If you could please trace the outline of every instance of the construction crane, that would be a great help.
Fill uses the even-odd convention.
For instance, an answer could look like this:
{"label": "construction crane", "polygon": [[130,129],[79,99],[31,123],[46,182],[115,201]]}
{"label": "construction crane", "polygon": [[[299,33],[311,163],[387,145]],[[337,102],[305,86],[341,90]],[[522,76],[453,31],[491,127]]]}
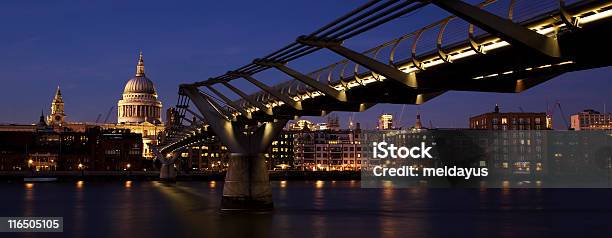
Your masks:
{"label": "construction crane", "polygon": [[405,109],[406,105],[404,104],[401,109],[401,111],[399,117],[397,121],[397,125],[401,127],[403,120],[402,121],[403,117],[403,116]]}
{"label": "construction crane", "polygon": [[109,109],[104,121],[104,123],[107,123],[111,113],[114,108],[114,106],[110,106],[112,107]]}
{"label": "construction crane", "polygon": [[565,118],[565,114],[559,101],[557,101],[556,104],[558,107],[560,111],[562,119],[563,119],[565,125],[568,130],[571,129],[571,128],[566,117]]}
{"label": "construction crane", "polygon": [[559,100],[557,100],[553,106],[553,107],[548,110],[548,115],[550,115],[552,117],[554,114],[555,109],[558,108],[559,110],[560,115],[562,118],[565,126],[568,130],[571,129],[571,128],[566,117]]}

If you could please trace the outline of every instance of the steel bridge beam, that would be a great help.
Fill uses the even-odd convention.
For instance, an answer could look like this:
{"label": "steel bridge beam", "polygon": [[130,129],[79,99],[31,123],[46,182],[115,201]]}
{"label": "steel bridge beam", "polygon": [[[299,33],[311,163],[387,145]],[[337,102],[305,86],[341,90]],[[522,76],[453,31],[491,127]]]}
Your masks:
{"label": "steel bridge beam", "polygon": [[225,103],[239,112],[248,119],[252,119],[252,115],[241,107],[223,94],[211,86],[210,85],[206,85],[207,88],[212,92],[221,98]]}
{"label": "steel bridge beam", "polygon": [[272,88],[257,80],[250,75],[246,74],[242,74],[233,72],[229,72],[230,75],[232,75],[246,79],[246,80],[255,85],[264,91],[270,94],[284,103],[290,106],[296,110],[302,110],[301,102],[297,102],[287,95],[281,93],[277,90]]}
{"label": "steel bridge beam", "polygon": [[256,59],[253,63],[259,65],[273,67],[301,82],[321,92],[327,96],[331,97],[339,101],[343,102],[347,102],[346,95],[343,91],[339,91],[332,87],[326,84],[324,84],[310,77],[288,67],[284,63],[280,62],[273,62],[260,60]]}
{"label": "steel bridge beam", "polygon": [[300,36],[296,41],[302,44],[322,48],[326,48],[358,64],[363,66],[376,73],[385,76],[385,77],[398,82],[408,87],[413,89],[418,87],[418,83],[413,73],[408,74],[390,65],[381,62],[365,55],[342,46],[342,42],[309,38],[305,36]]}
{"label": "steel bridge beam", "polygon": [[233,126],[230,120],[223,115],[218,112],[215,108],[216,106],[212,100],[208,96],[201,94],[196,87],[192,86],[188,86],[182,85],[181,89],[185,95],[189,98],[198,109],[209,124],[211,128],[219,137],[223,139],[227,146],[239,147],[239,142],[234,136],[233,130]]}
{"label": "steel bridge beam", "polygon": [[227,82],[223,82],[222,84],[229,89],[234,92],[247,101],[252,105],[258,108],[263,112],[268,115],[273,115],[273,113],[271,109],[267,107],[262,103],[254,99],[242,91]]}
{"label": "steel bridge beam", "polygon": [[185,110],[194,116],[198,119],[203,122],[206,122],[206,119],[202,116],[193,111],[188,108],[185,108]]}
{"label": "steel bridge beam", "polygon": [[513,22],[511,20],[505,19],[481,9],[479,7],[468,4],[461,0],[430,0],[433,4],[482,29],[512,44],[519,45],[551,57],[557,58],[561,56],[560,48],[556,39],[540,34]]}

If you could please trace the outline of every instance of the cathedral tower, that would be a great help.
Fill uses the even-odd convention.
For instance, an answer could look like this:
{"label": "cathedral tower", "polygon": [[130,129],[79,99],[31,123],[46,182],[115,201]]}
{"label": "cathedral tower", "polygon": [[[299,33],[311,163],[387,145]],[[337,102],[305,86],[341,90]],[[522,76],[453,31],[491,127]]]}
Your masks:
{"label": "cathedral tower", "polygon": [[64,107],[64,103],[61,92],[60,87],[58,86],[53,100],[51,106],[51,113],[48,117],[48,124],[52,126],[61,126],[64,124],[66,115],[65,116]]}

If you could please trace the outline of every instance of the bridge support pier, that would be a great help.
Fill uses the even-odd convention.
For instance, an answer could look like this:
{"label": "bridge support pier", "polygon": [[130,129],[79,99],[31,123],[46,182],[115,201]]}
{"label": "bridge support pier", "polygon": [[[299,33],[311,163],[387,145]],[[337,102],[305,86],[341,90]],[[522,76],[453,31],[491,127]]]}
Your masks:
{"label": "bridge support pier", "polygon": [[167,181],[172,182],[176,181],[177,174],[177,170],[174,166],[174,162],[178,159],[178,155],[176,155],[170,158],[168,158],[161,154],[156,147],[151,147],[152,149],[153,154],[155,155],[156,159],[160,161],[161,165],[160,172],[160,181]]}
{"label": "bridge support pier", "polygon": [[232,154],[230,158],[229,165],[225,180],[222,200],[221,203],[221,209],[226,211],[241,210],[250,210],[254,211],[263,210],[270,210],[273,208],[272,193],[265,161],[263,154],[253,156],[249,155]]}
{"label": "bridge support pier", "polygon": [[233,121],[225,117],[228,113],[213,103],[212,99],[199,91],[196,87],[189,85],[182,85],[180,91],[189,98],[202,114],[208,123],[210,128],[229,149],[230,157],[229,165],[225,180],[221,205],[221,211],[256,211],[269,210],[273,208],[272,193],[264,155],[274,139],[278,136],[287,122],[287,119],[276,119],[266,122],[242,121]]}
{"label": "bridge support pier", "polygon": [[163,181],[173,182],[176,181],[177,173],[177,171],[173,164],[166,164],[162,163],[160,170],[160,180]]}

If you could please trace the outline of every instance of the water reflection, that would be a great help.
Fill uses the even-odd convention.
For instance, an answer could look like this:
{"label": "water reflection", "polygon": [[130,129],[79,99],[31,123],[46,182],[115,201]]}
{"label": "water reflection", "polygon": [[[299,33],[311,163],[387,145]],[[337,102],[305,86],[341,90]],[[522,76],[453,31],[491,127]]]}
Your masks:
{"label": "water reflection", "polygon": [[34,187],[34,183],[25,183],[24,185],[27,191],[28,190],[32,190]]}
{"label": "water reflection", "polygon": [[349,183],[349,187],[352,188],[356,188],[361,186],[359,181],[354,180],[350,180]]}
{"label": "water reflection", "polygon": [[84,185],[84,181],[77,181],[76,184],[76,188],[79,189],[83,189]]}
{"label": "water reflection", "polygon": [[24,216],[34,216],[34,206],[35,198],[34,187],[34,183],[25,183],[24,185],[25,189],[25,193]]}
{"label": "water reflection", "polygon": [[325,181],[317,180],[315,183],[315,188],[313,195],[313,208],[317,210],[323,210],[325,207],[325,191],[324,189],[325,185]]}
{"label": "water reflection", "polygon": [[85,205],[86,201],[86,193],[84,187],[85,182],[81,180],[76,182],[76,190],[72,202],[73,206],[72,213],[73,220],[72,225],[75,227],[72,231],[72,235],[77,236],[84,236],[86,228],[87,223],[86,218],[86,213],[87,213]]}
{"label": "water reflection", "polygon": [[[451,237],[510,237],[518,235],[545,237],[553,230],[559,234],[582,234],[583,230],[606,226],[612,215],[612,205],[609,201],[612,191],[603,189],[596,190],[514,189],[436,189],[420,188],[398,189],[361,189],[358,181],[272,181],[275,207],[274,212],[263,214],[219,214],[219,208],[223,182],[179,182],[172,184],[143,181],[101,182],[77,182],[62,183],[30,183],[7,185],[0,188],[6,202],[0,208],[3,214],[23,216],[63,216],[67,225],[64,236],[92,237],[217,237]],[[609,238],[611,231],[599,229],[598,235]]]}
{"label": "water reflection", "polygon": [[315,185],[316,189],[320,190],[320,189],[324,188],[325,182],[326,181],[318,180],[315,183]]}
{"label": "water reflection", "polygon": [[132,190],[132,181],[124,181],[124,190],[121,192],[117,192],[116,198],[120,204],[117,205],[117,209],[110,212],[114,215],[110,215],[115,218],[112,222],[113,224],[113,231],[120,234],[124,234],[129,233],[132,228],[131,220],[133,222],[133,217],[137,213],[136,209],[137,205],[136,203],[140,202],[135,199],[134,194]]}

